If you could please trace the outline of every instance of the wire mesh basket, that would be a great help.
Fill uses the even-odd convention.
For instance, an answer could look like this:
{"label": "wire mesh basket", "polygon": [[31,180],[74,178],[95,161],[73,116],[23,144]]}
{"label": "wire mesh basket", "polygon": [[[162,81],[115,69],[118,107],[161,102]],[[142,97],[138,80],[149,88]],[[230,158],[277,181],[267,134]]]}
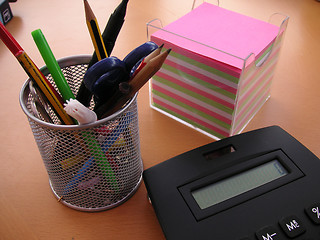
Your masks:
{"label": "wire mesh basket", "polygon": [[[137,105],[136,96],[122,109],[113,115],[90,124],[82,125],[62,125],[52,109],[47,110],[51,123],[42,118],[34,109],[34,96],[30,91],[29,85],[30,79],[28,79],[23,86],[20,93],[20,104],[27,117],[36,142],[49,177],[49,182],[54,195],[64,204],[74,209],[91,212],[105,210],[121,204],[134,194],[141,182],[143,167],[140,152],[140,146]],[[91,56],[75,56],[62,59],[58,62],[72,91],[76,94],[87,68]],[[40,69],[55,88],[56,87],[53,80],[46,67]],[[91,108],[95,105],[92,100]]]}

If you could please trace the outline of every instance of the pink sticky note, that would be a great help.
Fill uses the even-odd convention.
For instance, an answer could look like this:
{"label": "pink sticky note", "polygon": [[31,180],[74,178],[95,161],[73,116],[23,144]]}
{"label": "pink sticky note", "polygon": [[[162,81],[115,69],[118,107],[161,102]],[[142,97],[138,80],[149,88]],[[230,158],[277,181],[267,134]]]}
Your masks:
{"label": "pink sticky note", "polygon": [[170,43],[188,51],[210,58],[237,68],[242,69],[244,61],[251,53],[255,54],[256,58],[260,56],[274,41],[279,31],[279,27],[266,22],[262,21],[231,11],[222,8],[208,3],[203,3],[197,8],[185,15],[179,19],[153,34],[154,37]]}

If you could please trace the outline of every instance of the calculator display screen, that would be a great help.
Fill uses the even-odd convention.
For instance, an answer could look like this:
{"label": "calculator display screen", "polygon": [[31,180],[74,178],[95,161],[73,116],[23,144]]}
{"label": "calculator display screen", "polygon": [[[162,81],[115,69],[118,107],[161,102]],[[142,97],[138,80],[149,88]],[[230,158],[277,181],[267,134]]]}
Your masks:
{"label": "calculator display screen", "polygon": [[279,178],[284,176],[288,174],[288,172],[278,160],[273,160],[253,168],[232,176],[219,181],[209,185],[197,189],[191,192],[193,197],[201,209],[205,209],[219,203],[256,188]]}

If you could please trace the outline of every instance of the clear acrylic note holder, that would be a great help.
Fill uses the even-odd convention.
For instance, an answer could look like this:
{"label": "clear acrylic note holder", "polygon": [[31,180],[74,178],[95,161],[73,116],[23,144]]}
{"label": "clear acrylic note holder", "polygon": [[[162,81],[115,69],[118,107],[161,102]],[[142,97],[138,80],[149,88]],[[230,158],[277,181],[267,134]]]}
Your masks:
{"label": "clear acrylic note holder", "polygon": [[[164,64],[157,74],[149,81],[150,106],[154,109],[198,131],[214,139],[220,139],[240,133],[269,98],[272,79],[283,41],[289,18],[285,14],[276,13],[271,15],[268,22],[279,27],[279,31],[275,39],[269,48],[258,59],[253,52],[244,59],[215,48],[166,30],[163,27],[161,20],[155,19],[147,23],[147,34],[148,40],[153,40],[152,35],[157,31],[163,31],[167,34],[172,34],[179,38],[198,44],[205,46],[209,51],[213,51],[226,56],[231,59],[240,63],[242,67],[239,71],[233,85],[236,91],[233,97],[229,98],[219,93],[225,91],[219,84],[225,85],[223,81],[229,81],[222,76],[215,76],[215,69],[211,68],[213,71],[206,69],[204,74],[207,77],[212,75],[212,84],[199,85],[198,80],[186,73],[185,67],[178,64],[174,64],[174,70],[168,70],[166,67],[167,62],[171,60],[171,68],[175,57],[175,51],[174,47]],[[187,61],[193,61],[195,65],[200,66],[206,65],[190,57]],[[204,1],[193,1],[192,9],[196,7]],[[169,76],[165,73],[171,71],[175,72]],[[216,77],[219,79],[220,83],[216,84]],[[214,90],[218,90],[217,94],[212,94]],[[215,62],[214,58],[207,61]],[[188,70],[197,71],[194,68]],[[164,50],[167,44],[165,42]]]}

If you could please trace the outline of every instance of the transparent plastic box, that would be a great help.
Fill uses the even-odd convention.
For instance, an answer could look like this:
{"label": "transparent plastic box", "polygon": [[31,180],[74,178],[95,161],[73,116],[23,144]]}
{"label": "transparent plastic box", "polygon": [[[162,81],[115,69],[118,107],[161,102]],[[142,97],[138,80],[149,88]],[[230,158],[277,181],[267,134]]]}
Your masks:
{"label": "transparent plastic box", "polygon": [[[182,123],[215,139],[220,139],[240,133],[263,105],[269,99],[272,80],[287,26],[289,17],[282,14],[275,13],[270,17],[268,24],[278,27],[278,31],[270,45],[266,45],[264,50],[258,56],[254,53],[250,53],[244,57],[240,57],[217,48],[200,39],[191,39],[189,33],[204,26],[197,25],[192,29],[186,27],[185,34],[167,29],[168,25],[164,27],[160,19],[155,19],[147,23],[147,31],[148,39],[159,44],[164,43],[164,49],[171,48],[170,54],[159,71],[152,79],[149,84],[150,94],[150,104],[152,108]],[[217,35],[209,28],[207,30],[208,36],[213,38]],[[202,1],[194,1],[193,7],[201,5]],[[220,62],[223,58],[230,62]],[[211,54],[218,57],[207,57]],[[211,24],[221,24],[217,22]]]}

